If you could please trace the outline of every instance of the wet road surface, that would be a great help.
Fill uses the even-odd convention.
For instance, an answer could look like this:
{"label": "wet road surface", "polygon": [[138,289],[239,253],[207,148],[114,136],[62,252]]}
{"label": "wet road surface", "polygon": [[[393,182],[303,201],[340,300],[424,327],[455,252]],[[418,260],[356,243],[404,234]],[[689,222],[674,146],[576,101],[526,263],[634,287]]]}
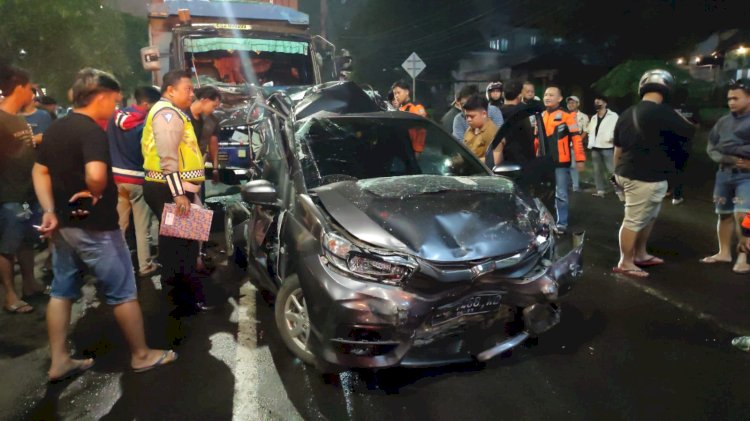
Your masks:
{"label": "wet road surface", "polygon": [[106,305],[100,305],[92,287],[74,309],[75,319],[70,338],[77,355],[95,355],[97,365],[79,378],[50,387],[44,382],[48,362],[42,298],[34,301],[38,311],[28,316],[0,315],[0,373],[0,419],[219,420],[342,420],[573,419],[750,419],[750,355],[730,346],[731,337],[750,334],[750,276],[732,274],[730,265],[701,265],[697,259],[714,252],[714,216],[703,185],[678,208],[666,203],[653,234],[652,252],[668,262],[651,270],[652,276],[644,281],[611,276],[610,271],[617,259],[617,231],[622,210],[614,195],[601,200],[579,192],[572,196],[572,228],[586,228],[585,276],[563,302],[561,324],[541,337],[537,346],[517,348],[511,355],[480,364],[469,364],[427,369],[391,369],[375,372],[359,370],[323,376],[287,353],[274,328],[271,306],[248,284],[245,272],[223,262],[219,247],[213,250],[218,268],[206,281],[212,312],[179,320],[169,317],[158,279],[139,281],[149,340],[153,346],[174,346],[181,356],[177,364],[144,374],[129,372],[126,346]]}

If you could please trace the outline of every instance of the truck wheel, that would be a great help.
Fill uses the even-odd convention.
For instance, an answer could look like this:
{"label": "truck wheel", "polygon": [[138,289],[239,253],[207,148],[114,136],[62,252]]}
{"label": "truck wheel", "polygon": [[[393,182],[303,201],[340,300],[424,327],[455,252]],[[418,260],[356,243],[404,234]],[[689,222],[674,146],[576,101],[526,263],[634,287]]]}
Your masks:
{"label": "truck wheel", "polygon": [[291,276],[284,281],[277,295],[275,302],[275,321],[281,338],[289,350],[297,357],[307,364],[311,365],[315,365],[316,359],[307,346],[308,340],[311,333],[309,316],[307,303],[302,289],[300,286],[298,276]]}

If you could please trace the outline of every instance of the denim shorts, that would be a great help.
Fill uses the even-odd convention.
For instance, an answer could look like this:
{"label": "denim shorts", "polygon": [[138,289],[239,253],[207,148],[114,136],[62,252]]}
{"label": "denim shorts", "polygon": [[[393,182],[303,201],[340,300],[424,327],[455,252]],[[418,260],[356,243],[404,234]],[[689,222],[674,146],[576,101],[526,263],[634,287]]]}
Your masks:
{"label": "denim shorts", "polygon": [[734,173],[729,169],[719,169],[716,174],[713,198],[715,205],[715,210],[717,214],[726,214],[739,213],[744,214],[750,211],[750,172],[740,172]]}
{"label": "denim shorts", "polygon": [[33,228],[33,224],[38,224],[40,220],[39,206],[33,203],[28,210],[24,208],[23,203],[3,203],[0,207],[0,254],[8,255],[12,255],[18,252],[23,247],[32,248],[38,240],[40,234]]}
{"label": "denim shorts", "polygon": [[53,236],[52,261],[54,276],[49,296],[64,299],[76,300],[81,297],[82,277],[81,268],[85,267],[96,277],[105,294],[107,305],[117,305],[137,299],[137,290],[134,272],[129,251],[126,245],[123,234],[120,230],[105,231],[95,231],[76,228],[61,228]]}

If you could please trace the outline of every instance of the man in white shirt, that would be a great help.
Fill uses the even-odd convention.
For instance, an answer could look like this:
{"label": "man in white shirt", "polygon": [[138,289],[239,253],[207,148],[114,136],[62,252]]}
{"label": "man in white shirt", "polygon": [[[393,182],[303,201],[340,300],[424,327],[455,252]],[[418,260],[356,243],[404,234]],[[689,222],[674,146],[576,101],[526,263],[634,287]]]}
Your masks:
{"label": "man in white shirt", "polygon": [[[575,117],[577,124],[581,131],[582,142],[586,143],[587,131],[589,123],[589,117],[584,113],[580,111],[580,99],[576,96],[569,96],[566,100],[568,111]],[[578,170],[577,172],[575,162],[572,162],[570,169],[573,191],[577,193],[580,189],[579,178]]]}
{"label": "man in white shirt", "polygon": [[618,118],[618,114],[613,111],[608,109],[607,99],[601,95],[596,95],[594,101],[595,109],[598,111],[591,117],[587,132],[588,134],[588,148],[592,150],[593,169],[596,188],[596,193],[592,194],[597,197],[604,197],[607,181],[614,172],[614,164],[613,160],[614,148],[613,140],[614,138],[614,131]]}

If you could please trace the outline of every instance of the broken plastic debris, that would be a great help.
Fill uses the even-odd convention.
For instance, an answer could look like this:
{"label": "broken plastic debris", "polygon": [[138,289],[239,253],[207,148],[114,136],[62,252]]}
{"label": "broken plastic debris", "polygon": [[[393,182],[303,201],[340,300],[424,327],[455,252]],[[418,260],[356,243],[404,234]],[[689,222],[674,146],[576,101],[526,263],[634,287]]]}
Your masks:
{"label": "broken plastic debris", "polygon": [[750,336],[740,336],[742,337],[737,337],[732,340],[732,345],[743,351],[750,352]]}

